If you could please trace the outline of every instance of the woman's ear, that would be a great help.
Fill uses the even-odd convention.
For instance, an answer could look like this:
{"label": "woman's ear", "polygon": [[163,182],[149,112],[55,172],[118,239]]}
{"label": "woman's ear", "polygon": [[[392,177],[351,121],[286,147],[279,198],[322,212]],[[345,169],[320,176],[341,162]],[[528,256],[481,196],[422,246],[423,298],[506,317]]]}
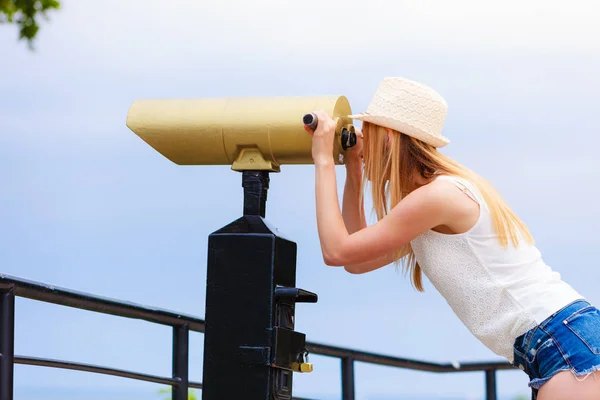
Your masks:
{"label": "woman's ear", "polygon": [[390,149],[392,138],[392,130],[389,128],[385,128],[386,132],[386,148]]}

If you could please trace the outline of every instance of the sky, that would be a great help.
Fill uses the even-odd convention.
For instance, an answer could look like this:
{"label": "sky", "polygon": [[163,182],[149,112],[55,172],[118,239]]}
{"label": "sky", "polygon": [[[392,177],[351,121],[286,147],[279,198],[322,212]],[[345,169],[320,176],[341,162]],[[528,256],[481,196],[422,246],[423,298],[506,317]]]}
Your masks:
{"label": "sky", "polygon": [[[118,1],[62,0],[62,9],[42,23],[34,53],[18,40],[16,27],[0,25],[0,272],[104,296],[204,316],[207,235],[242,215],[241,175],[226,166],[177,166],[161,156],[124,125],[131,102],[141,98],[345,95],[356,113],[365,109],[382,77],[401,76],[428,84],[444,96],[450,106],[443,132],[453,142],[441,151],[488,178],[530,228],[546,262],[591,302],[600,303],[598,252],[600,241],[594,222],[600,218],[597,110],[600,106],[600,10],[597,2],[519,1],[488,2],[474,1],[258,1],[228,0]],[[283,166],[279,174],[271,174],[266,219],[298,244],[297,287],[318,293],[319,303],[297,306],[296,328],[311,341],[436,362],[500,360],[469,333],[427,280],[425,294],[415,292],[405,278],[391,266],[358,277],[323,264],[317,236],[314,201],[314,166]],[[98,364],[160,375],[170,375],[171,331],[167,327],[17,299],[15,353]],[[481,399],[484,392],[483,374],[442,375],[357,364],[357,399],[440,398]],[[110,393],[112,398],[157,399],[160,386],[85,373],[17,365],[15,372],[17,400],[79,397]],[[339,361],[314,355],[315,372],[294,377],[295,396],[336,399],[340,396]],[[527,392],[527,377],[520,371],[498,372],[499,394],[505,399]],[[202,334],[191,334],[190,379],[202,381]],[[341,200],[345,172],[337,167],[337,184]]]}

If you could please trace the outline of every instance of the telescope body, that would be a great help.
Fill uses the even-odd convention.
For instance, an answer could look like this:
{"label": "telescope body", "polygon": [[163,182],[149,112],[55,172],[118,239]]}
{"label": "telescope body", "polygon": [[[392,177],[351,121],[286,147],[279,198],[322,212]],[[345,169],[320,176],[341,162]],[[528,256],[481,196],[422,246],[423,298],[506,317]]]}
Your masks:
{"label": "telescope body", "polygon": [[179,165],[232,165],[233,170],[265,170],[278,172],[281,164],[313,164],[311,135],[304,130],[302,121],[305,114],[321,108],[337,122],[333,156],[336,164],[343,164],[343,151],[340,136],[343,127],[353,132],[350,104],[345,96],[317,96],[313,97],[258,97],[190,99],[138,99],[131,105],[127,117],[127,126],[143,140],[166,158]]}

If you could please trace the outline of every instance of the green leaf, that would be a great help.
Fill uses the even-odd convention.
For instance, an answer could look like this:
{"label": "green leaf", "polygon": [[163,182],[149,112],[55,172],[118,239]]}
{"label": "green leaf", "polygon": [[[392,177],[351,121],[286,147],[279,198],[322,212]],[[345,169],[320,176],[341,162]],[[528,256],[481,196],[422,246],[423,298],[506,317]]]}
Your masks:
{"label": "green leaf", "polygon": [[23,40],[27,41],[29,49],[33,49],[33,43],[38,34],[40,28],[38,22],[40,16],[47,20],[49,19],[47,13],[51,10],[56,10],[60,9],[60,0],[0,0],[0,23],[16,24],[19,29],[19,40]]}

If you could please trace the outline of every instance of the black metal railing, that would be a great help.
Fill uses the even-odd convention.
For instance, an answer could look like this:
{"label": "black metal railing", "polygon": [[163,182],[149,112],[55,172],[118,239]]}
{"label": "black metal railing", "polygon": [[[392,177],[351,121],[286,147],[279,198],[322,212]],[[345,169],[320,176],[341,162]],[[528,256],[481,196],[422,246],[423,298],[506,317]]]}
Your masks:
{"label": "black metal railing", "polygon": [[[187,400],[189,388],[202,388],[202,383],[189,381],[188,369],[189,361],[189,331],[204,332],[205,321],[196,317],[165,310],[93,295],[0,274],[0,400],[13,400],[13,376],[14,364],[32,365],[90,372],[170,385],[173,389],[173,400]],[[106,314],[148,321],[154,323],[173,327],[173,346],[172,377],[164,377],[82,363],[25,356],[14,355],[14,335],[15,297],[19,297]],[[513,369],[512,364],[496,362],[449,364],[433,363],[384,355],[315,343],[307,342],[310,353],[341,359],[342,400],[355,400],[355,384],[354,363],[359,362],[407,369],[440,373],[484,371],[487,400],[497,400],[496,379],[496,371]]]}

